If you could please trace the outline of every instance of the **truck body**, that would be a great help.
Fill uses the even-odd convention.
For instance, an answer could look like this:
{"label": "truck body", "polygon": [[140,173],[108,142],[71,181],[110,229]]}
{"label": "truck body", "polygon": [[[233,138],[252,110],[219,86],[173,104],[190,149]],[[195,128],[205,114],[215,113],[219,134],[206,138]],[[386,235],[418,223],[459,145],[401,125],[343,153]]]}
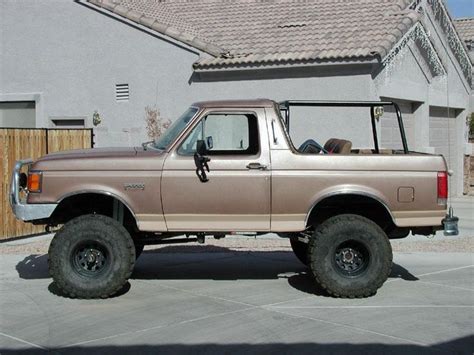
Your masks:
{"label": "truck body", "polygon": [[[195,103],[156,141],[132,148],[101,148],[53,153],[34,161],[19,161],[12,180],[11,203],[17,218],[37,224],[64,225],[81,216],[97,214],[109,217],[125,228],[136,245],[166,241],[180,235],[217,236],[238,232],[259,234],[273,232],[301,243],[308,243],[316,228],[331,217],[342,215],[357,215],[371,221],[383,231],[388,238],[400,238],[412,234],[430,234],[442,229],[447,212],[447,166],[443,156],[411,152],[407,150],[379,149],[375,133],[375,149],[352,149],[350,141],[335,137],[323,146],[313,141],[303,147],[294,147],[286,126],[284,105],[265,99],[258,100],[212,101]],[[28,165],[28,177],[21,176],[21,168]],[[374,118],[376,102],[368,106]]]}

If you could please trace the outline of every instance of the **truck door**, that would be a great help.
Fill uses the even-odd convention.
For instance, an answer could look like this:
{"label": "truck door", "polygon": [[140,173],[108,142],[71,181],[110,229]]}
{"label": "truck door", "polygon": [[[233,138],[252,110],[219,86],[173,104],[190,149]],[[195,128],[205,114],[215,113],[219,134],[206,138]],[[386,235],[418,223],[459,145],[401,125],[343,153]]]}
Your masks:
{"label": "truck door", "polygon": [[[266,231],[270,230],[270,163],[268,138],[264,110],[260,108],[251,110],[209,109],[203,111],[194,123],[172,148],[164,164],[161,185],[163,209],[168,231]],[[207,175],[209,181],[202,183],[196,174],[194,158],[197,140],[204,140],[207,150],[206,155],[212,160],[208,163],[210,171]]]}

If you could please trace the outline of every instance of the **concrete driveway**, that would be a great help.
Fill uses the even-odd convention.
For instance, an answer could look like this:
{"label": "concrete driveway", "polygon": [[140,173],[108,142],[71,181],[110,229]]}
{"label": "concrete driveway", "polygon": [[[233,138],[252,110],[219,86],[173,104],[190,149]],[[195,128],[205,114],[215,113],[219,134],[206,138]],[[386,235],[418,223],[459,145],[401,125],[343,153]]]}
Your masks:
{"label": "concrete driveway", "polygon": [[[351,300],[330,298],[314,285],[306,270],[290,252],[260,251],[188,253],[143,252],[130,282],[117,297],[104,300],[76,300],[62,297],[48,276],[46,255],[1,255],[0,288],[1,315],[0,354],[23,352],[40,354],[50,351],[62,354],[79,353],[123,354],[164,353],[256,353],[342,353],[346,354],[427,353],[472,354],[474,350],[474,255],[467,253],[395,253],[393,272],[386,284],[372,298]],[[190,251],[199,246],[189,246]]]}

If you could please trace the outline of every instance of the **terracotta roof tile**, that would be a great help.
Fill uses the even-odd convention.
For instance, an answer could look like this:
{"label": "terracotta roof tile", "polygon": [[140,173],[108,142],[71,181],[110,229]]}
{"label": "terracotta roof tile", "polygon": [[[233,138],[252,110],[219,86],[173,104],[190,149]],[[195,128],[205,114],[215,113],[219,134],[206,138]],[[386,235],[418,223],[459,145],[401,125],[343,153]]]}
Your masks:
{"label": "terracotta roof tile", "polygon": [[292,0],[243,0],[237,1],[209,0],[88,0],[95,4],[211,54],[213,58],[201,58],[194,66],[202,69],[227,66],[270,65],[286,63],[324,61],[363,60],[384,57],[400,39],[419,19],[419,15],[411,10],[406,10],[411,0],[308,0],[304,1]]}
{"label": "terracotta roof tile", "polygon": [[454,20],[455,26],[462,40],[466,42],[474,42],[474,18],[461,18],[463,19],[458,19]]}
{"label": "terracotta roof tile", "polygon": [[455,20],[453,20],[457,31],[462,40],[465,42],[466,46],[469,50],[469,55],[472,63],[474,63],[474,18],[464,18]]}

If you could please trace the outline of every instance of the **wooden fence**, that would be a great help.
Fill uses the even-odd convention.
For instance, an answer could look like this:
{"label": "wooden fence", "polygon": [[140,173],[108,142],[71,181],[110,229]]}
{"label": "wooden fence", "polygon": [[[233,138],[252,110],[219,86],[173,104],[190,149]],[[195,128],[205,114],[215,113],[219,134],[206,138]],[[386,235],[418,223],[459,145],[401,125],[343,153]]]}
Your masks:
{"label": "wooden fence", "polygon": [[27,158],[36,159],[46,154],[58,151],[73,149],[91,148],[93,145],[93,133],[92,129],[20,129],[0,128],[0,156],[2,169],[0,172],[1,183],[0,198],[0,239],[39,233],[44,231],[44,226],[37,226],[19,221],[14,217],[9,204],[9,192],[11,175],[16,161]]}

